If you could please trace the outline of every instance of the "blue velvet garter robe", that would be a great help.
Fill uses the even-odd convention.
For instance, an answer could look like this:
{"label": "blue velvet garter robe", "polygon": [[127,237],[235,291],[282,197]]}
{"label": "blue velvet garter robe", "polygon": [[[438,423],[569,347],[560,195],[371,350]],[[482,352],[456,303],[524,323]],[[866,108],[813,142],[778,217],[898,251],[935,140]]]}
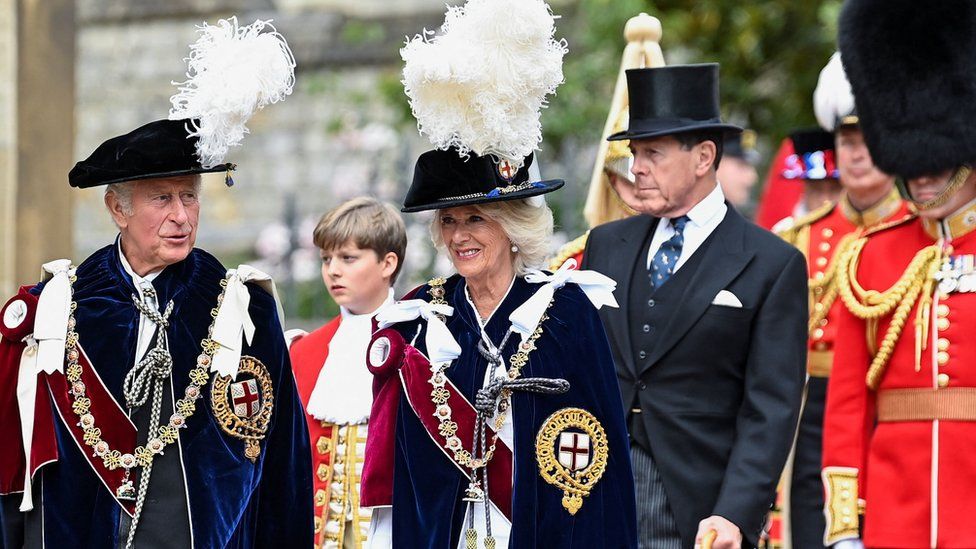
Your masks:
{"label": "blue velvet garter robe", "polygon": [[[195,548],[311,547],[313,527],[310,454],[306,423],[296,390],[273,296],[249,283],[249,314],[256,327],[251,343],[244,342],[241,354],[263,363],[273,388],[273,411],[255,461],[245,455],[245,440],[224,432],[215,416],[211,392],[217,374],[213,372],[177,440],[156,457],[150,487],[174,495],[158,501],[147,500],[143,515],[147,536],[152,534],[154,522],[163,536],[169,523],[170,544],[185,539]],[[88,460],[92,450],[72,436],[68,422],[77,422],[78,418],[40,412],[36,418],[48,418],[53,425],[35,425],[35,433],[52,432],[57,459],[39,468],[32,481],[34,510],[24,514],[17,511],[22,496],[14,490],[3,495],[1,547],[35,546],[40,535],[46,543],[61,547],[117,548],[125,542],[126,511]],[[140,316],[130,297],[136,292],[113,244],[96,252],[78,267],[73,287],[80,346],[121,413],[125,414],[122,379],[134,363]],[[195,248],[184,261],[165,268],[152,283],[160,304],[175,303],[167,333],[173,364],[172,373],[166,385],[162,423],[170,417],[174,400],[182,398],[212,321],[211,310],[216,307],[226,269],[210,254]],[[14,387],[0,385],[0,403],[7,402]],[[0,431],[6,432],[18,418],[0,417]],[[46,392],[56,385],[38,381]],[[97,423],[107,416],[92,410]],[[39,296],[43,283],[28,291]],[[18,368],[9,361],[0,368]],[[13,452],[16,445],[10,444],[4,452]],[[135,538],[144,534],[142,522]],[[169,481],[181,486],[161,486]],[[139,426],[141,444],[145,435]]]}
{"label": "blue velvet garter robe", "polygon": [[[558,378],[568,380],[571,389],[561,395],[514,391],[512,395],[513,471],[509,547],[612,548],[636,548],[635,496],[626,427],[608,342],[596,309],[577,284],[568,284],[556,290],[541,332],[520,378]],[[419,419],[405,393],[400,395],[396,413],[392,494],[392,534],[395,548],[450,548],[463,546],[468,505],[463,500],[469,481]],[[538,433],[550,415],[569,408],[580,408],[593,415],[605,431],[608,450],[606,469],[574,515],[563,506],[563,490],[543,479],[536,457]],[[488,361],[476,350],[482,335],[478,317],[466,296],[465,281],[456,274],[444,283],[445,299],[455,311],[444,321],[462,351],[447,370],[447,378],[470,403],[484,383]],[[542,286],[517,276],[510,290],[485,325],[485,334],[498,347],[510,326],[509,315]],[[392,327],[423,354],[428,356],[425,342],[427,321],[419,320],[397,323]],[[507,364],[521,341],[514,333],[500,353]],[[430,302],[430,285],[420,287],[412,297]]]}

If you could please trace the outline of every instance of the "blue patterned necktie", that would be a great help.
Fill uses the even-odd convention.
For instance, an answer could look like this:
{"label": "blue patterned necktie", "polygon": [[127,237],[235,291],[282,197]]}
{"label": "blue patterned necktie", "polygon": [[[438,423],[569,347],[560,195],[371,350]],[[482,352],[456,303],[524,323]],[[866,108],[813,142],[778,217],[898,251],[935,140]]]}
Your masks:
{"label": "blue patterned necktie", "polygon": [[671,238],[664,242],[654,256],[651,263],[649,274],[652,290],[661,287],[672,275],[680,258],[684,242],[683,231],[689,219],[687,216],[681,216],[670,220],[674,233]]}

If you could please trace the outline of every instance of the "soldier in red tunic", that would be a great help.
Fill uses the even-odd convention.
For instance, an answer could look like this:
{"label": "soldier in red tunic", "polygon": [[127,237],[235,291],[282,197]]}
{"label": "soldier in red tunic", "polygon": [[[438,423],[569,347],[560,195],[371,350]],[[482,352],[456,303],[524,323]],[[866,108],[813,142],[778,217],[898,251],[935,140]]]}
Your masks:
{"label": "soldier in red tunic", "polygon": [[[298,333],[292,341],[290,355],[300,397],[305,406],[312,451],[315,515],[315,548],[366,547],[371,514],[359,504],[359,486],[367,436],[367,425],[372,403],[372,375],[367,369],[365,356],[372,332],[372,316],[394,300],[392,286],[400,269],[406,246],[405,224],[395,210],[371,198],[357,198],[344,203],[324,216],[315,229],[314,240],[322,255],[322,278],[331,297],[340,305],[341,315],[309,334]],[[370,540],[372,547],[390,547],[390,540]]]}
{"label": "soldier in red tunic", "polygon": [[849,84],[844,73],[839,55],[835,54],[822,72],[814,96],[814,110],[821,125],[825,130],[833,132],[837,167],[843,194],[837,203],[828,203],[794,222],[778,234],[804,252],[808,262],[810,309],[806,394],[790,469],[784,479],[783,502],[787,508],[781,536],[790,540],[795,548],[820,547],[824,528],[822,484],[820,480],[823,415],[835,344],[839,336],[836,319],[844,307],[838,297],[836,267],[846,248],[870,227],[908,215],[908,207],[894,187],[894,178],[880,171],[874,164],[864,141]]}
{"label": "soldier in red tunic", "polygon": [[877,166],[901,178],[899,183],[919,214],[881,224],[853,243],[836,271],[840,296],[846,306],[836,321],[838,333],[849,334],[836,340],[825,415],[822,476],[825,490],[826,544],[841,547],[953,548],[976,547],[976,531],[972,527],[970,497],[976,489],[976,371],[976,341],[972,337],[976,322],[976,176],[970,167],[976,158],[976,84],[976,5],[968,1],[946,1],[931,5],[905,0],[849,0],[841,15],[839,43],[844,64],[853,89],[864,135]]}

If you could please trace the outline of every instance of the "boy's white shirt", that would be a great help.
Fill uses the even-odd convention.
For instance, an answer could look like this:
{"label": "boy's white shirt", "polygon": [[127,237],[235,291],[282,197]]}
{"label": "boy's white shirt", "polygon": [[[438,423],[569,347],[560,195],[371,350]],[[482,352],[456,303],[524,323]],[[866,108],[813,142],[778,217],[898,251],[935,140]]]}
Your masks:
{"label": "boy's white shirt", "polygon": [[307,412],[318,420],[343,425],[353,425],[365,423],[369,417],[373,399],[372,390],[373,375],[366,368],[366,353],[372,334],[372,317],[394,301],[392,287],[384,303],[377,310],[364,314],[353,314],[345,308],[340,308],[342,318],[338,328],[329,344],[329,353],[320,371],[307,406]]}

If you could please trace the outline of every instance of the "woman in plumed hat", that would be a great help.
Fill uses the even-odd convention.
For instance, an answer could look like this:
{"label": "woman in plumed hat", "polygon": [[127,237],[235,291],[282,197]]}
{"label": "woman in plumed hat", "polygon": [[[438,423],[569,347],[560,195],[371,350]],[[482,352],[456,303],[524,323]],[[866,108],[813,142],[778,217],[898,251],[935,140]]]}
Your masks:
{"label": "woman in plumed hat", "polygon": [[972,495],[976,488],[976,368],[976,338],[976,210],[976,124],[976,3],[960,0],[922,3],[905,0],[849,0],[842,10],[839,27],[840,55],[854,94],[861,128],[875,165],[892,176],[918,214],[879,226],[853,243],[846,264],[839,265],[840,295],[848,309],[838,319],[837,332],[852,334],[837,341],[828,389],[824,426],[822,479],[825,487],[826,545],[837,547],[959,548],[976,546],[976,531],[972,526]]}
{"label": "woman in plumed hat", "polygon": [[612,281],[596,273],[564,269],[554,274],[539,271],[549,249],[553,215],[541,196],[562,187],[563,180],[532,181],[527,174],[540,139],[539,110],[562,79],[561,62],[566,46],[554,39],[553,15],[543,0],[471,0],[462,8],[451,8],[440,36],[414,39],[403,50],[406,89],[420,128],[438,148],[420,156],[402,209],[407,212],[433,211],[431,233],[438,250],[448,256],[458,273],[446,278],[435,278],[380,314],[367,361],[377,380],[362,491],[362,505],[375,506],[371,543],[397,547],[636,547],[634,493],[622,410],[606,336],[596,310],[600,305],[614,306]]}

